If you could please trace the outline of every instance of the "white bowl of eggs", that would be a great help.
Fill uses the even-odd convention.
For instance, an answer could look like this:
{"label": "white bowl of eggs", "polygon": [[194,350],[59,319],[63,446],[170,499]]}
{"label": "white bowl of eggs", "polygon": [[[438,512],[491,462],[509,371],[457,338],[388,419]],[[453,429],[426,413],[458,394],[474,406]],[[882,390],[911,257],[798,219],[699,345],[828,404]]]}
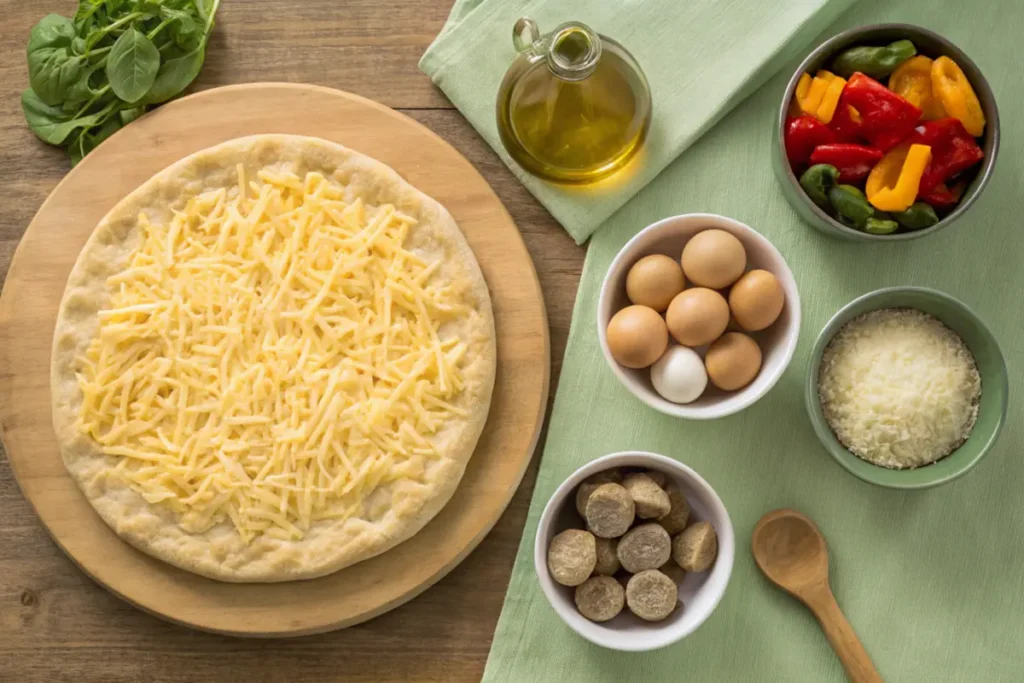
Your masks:
{"label": "white bowl of eggs", "polygon": [[667,218],[650,225],[633,237],[614,258],[603,283],[598,304],[597,323],[600,346],[613,373],[632,394],[659,412],[688,419],[713,419],[739,412],[765,395],[776,383],[793,357],[800,329],[800,303],[795,279],[781,254],[764,236],[740,221],[714,214],[688,214]]}

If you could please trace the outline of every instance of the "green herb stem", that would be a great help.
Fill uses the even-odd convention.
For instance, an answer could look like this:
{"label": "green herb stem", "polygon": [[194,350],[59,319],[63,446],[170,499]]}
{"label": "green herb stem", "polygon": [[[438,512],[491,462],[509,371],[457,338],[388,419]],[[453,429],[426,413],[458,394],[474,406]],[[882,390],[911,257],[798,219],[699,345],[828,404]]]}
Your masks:
{"label": "green herb stem", "polygon": [[163,29],[171,23],[177,19],[165,19],[146,35],[151,40],[157,36]]}
{"label": "green herb stem", "polygon": [[97,31],[94,35],[97,39],[93,41],[94,45],[99,38],[108,33],[117,29],[125,24],[145,15],[143,12],[133,12],[115,21],[106,27]]}
{"label": "green herb stem", "polygon": [[88,102],[78,110],[74,117],[75,118],[79,118],[84,115],[87,110],[96,103],[97,100],[99,99],[110,90],[110,85],[108,84],[98,90]]}
{"label": "green herb stem", "polygon": [[81,56],[84,58],[90,58],[103,55],[107,53],[112,49],[112,45],[101,48],[98,48],[94,50],[87,50],[85,54]]}
{"label": "green herb stem", "polygon": [[41,19],[31,31],[27,54],[30,87],[21,94],[22,109],[29,127],[42,141],[67,148],[74,165],[121,126],[127,125],[150,107],[164,102],[182,93],[200,72],[220,0],[77,0],[78,10],[72,18],[51,14]]}

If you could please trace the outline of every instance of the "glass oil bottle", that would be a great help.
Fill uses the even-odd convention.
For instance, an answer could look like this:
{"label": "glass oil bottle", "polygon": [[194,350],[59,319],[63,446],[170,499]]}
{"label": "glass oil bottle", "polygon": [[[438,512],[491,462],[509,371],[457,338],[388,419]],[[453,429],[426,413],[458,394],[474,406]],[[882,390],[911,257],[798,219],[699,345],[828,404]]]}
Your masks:
{"label": "glass oil bottle", "polygon": [[577,184],[591,183],[605,178],[627,165],[643,145],[651,120],[651,97],[648,83],[638,63],[620,44],[580,23],[565,23],[543,37],[534,21],[525,17],[517,21],[513,34],[513,42],[519,54],[502,81],[497,103],[498,128],[503,145],[514,160],[532,174],[554,182]]}

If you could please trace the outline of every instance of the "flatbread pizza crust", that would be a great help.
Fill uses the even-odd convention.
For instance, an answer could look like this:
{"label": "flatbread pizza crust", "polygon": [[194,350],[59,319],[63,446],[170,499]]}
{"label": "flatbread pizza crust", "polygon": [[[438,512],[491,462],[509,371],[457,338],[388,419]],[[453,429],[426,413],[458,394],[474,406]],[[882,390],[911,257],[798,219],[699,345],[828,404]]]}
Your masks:
{"label": "flatbread pizza crust", "polygon": [[[451,498],[480,437],[489,409],[496,367],[494,320],[486,283],[464,235],[444,207],[406,182],[390,166],[323,139],[285,135],[261,135],[232,140],[196,153],[165,169],[127,196],[103,218],[84,247],[70,275],[60,308],[54,335],[51,371],[54,428],[66,467],[100,516],[120,537],[142,551],[185,570],[215,579],[233,582],[274,582],[318,577],[381,554],[419,532]],[[428,461],[421,482],[407,478],[381,486],[366,499],[362,515],[342,520],[319,520],[298,540],[282,540],[263,533],[246,545],[230,521],[222,521],[202,534],[190,533],[179,526],[177,513],[164,505],[149,503],[113,472],[119,459],[102,453],[93,439],[81,432],[78,422],[83,396],[76,377],[80,359],[99,330],[98,313],[111,301],[106,279],[124,270],[139,243],[138,216],[144,212],[151,222],[166,221],[192,197],[217,188],[237,188],[237,165],[242,163],[250,179],[263,168],[289,170],[301,176],[314,170],[345,187],[345,200],[360,198],[368,205],[391,204],[417,221],[404,246],[426,259],[442,261],[435,276],[460,284],[472,313],[442,327],[441,336],[456,335],[469,346],[462,366],[465,388],[452,403],[466,412],[466,417],[451,417],[431,439],[441,456]]]}

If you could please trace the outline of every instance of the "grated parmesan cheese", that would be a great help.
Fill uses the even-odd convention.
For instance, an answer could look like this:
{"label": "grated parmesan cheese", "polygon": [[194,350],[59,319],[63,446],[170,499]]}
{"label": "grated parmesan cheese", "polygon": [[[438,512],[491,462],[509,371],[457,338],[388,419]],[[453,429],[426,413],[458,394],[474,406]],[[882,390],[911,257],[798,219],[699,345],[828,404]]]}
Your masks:
{"label": "grated parmesan cheese", "polygon": [[974,358],[958,335],[933,316],[911,309],[884,309],[864,314],[847,323],[830,342],[823,355],[818,387],[823,412],[837,439],[858,457],[881,466],[898,469],[916,467],[937,461],[958,448],[970,435],[977,418],[981,392],[981,381]]}
{"label": "grated parmesan cheese", "polygon": [[196,534],[228,519],[247,543],[262,532],[278,538],[301,538],[316,520],[358,516],[366,499],[380,485],[406,478],[421,480],[426,463],[439,455],[429,437],[443,428],[446,420],[465,413],[451,402],[463,391],[461,360],[467,346],[457,337],[440,338],[442,324],[468,311],[453,285],[432,277],[437,267],[402,246],[416,220],[387,205],[374,207],[343,200],[344,188],[317,173],[262,172],[248,182],[240,165],[238,189],[209,191],[192,198],[166,225],[139,216],[140,243],[127,268],[106,282],[112,294],[109,309],[101,311],[99,333],[88,348],[77,379],[84,396],[80,426],[106,454],[119,458],[116,472],[150,503],[166,505],[179,513],[181,527]]}

